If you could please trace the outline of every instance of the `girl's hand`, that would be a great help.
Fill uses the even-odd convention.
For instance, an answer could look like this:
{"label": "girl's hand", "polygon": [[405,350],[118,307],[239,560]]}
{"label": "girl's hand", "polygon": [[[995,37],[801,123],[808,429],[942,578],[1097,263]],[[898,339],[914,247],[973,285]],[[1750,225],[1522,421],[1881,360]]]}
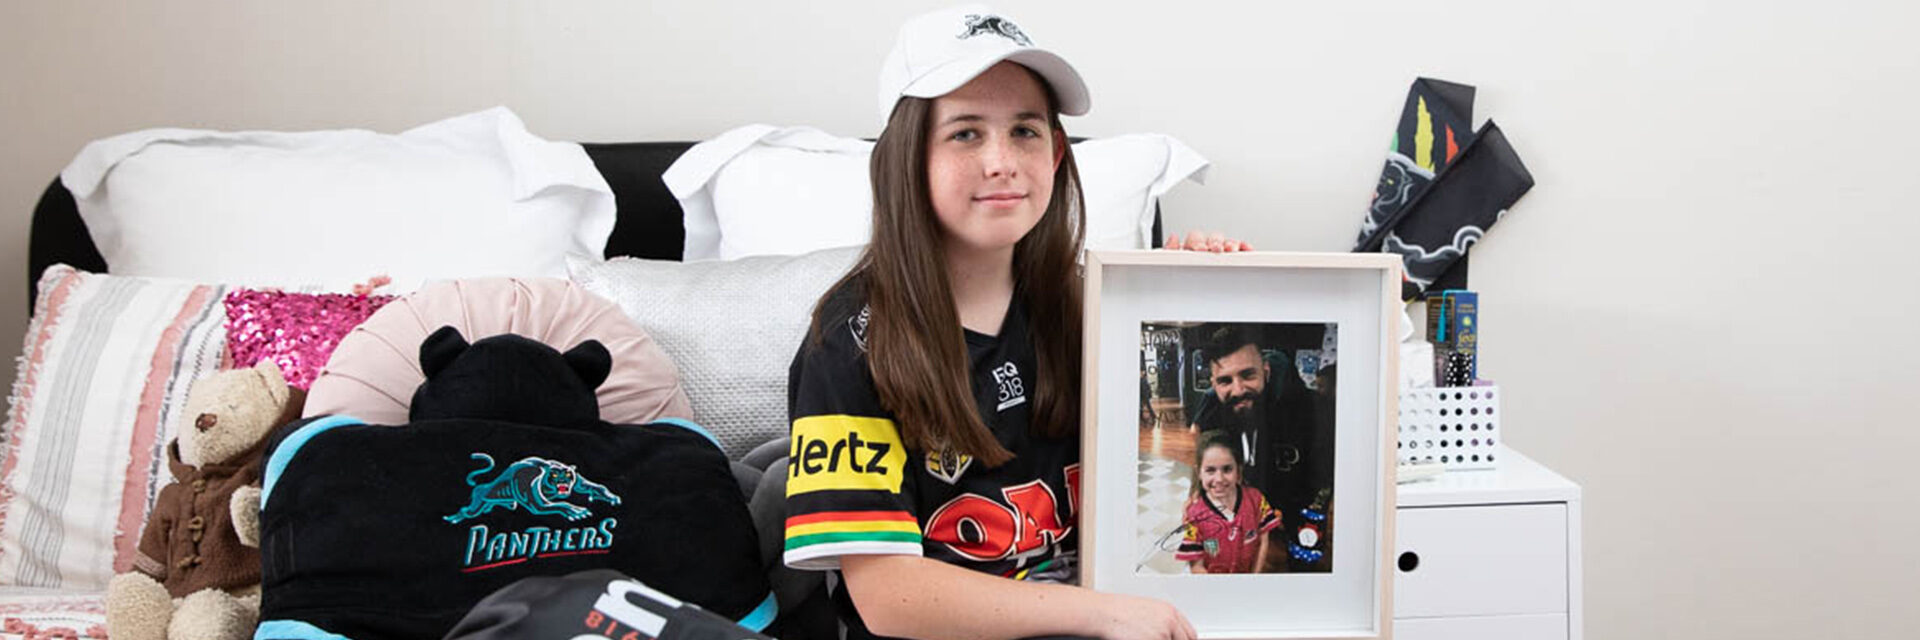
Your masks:
{"label": "girl's hand", "polygon": [[1106,594],[1106,599],[1100,612],[1101,624],[1097,628],[1099,637],[1108,640],[1197,640],[1198,636],[1192,625],[1170,604],[1155,599],[1115,594]]}
{"label": "girl's hand", "polygon": [[1203,251],[1218,253],[1249,251],[1253,250],[1250,244],[1238,240],[1227,238],[1222,233],[1195,231],[1189,233],[1183,238],[1178,234],[1170,235],[1164,244],[1164,249],[1173,250]]}

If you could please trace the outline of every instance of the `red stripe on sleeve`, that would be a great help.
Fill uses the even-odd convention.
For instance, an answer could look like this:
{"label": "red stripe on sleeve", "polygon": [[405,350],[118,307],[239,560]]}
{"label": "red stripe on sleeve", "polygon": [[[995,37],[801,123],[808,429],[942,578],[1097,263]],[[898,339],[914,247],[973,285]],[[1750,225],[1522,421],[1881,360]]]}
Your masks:
{"label": "red stripe on sleeve", "polygon": [[912,515],[904,511],[826,511],[789,517],[786,521],[786,526],[791,527],[824,522],[868,521],[894,521],[918,523]]}

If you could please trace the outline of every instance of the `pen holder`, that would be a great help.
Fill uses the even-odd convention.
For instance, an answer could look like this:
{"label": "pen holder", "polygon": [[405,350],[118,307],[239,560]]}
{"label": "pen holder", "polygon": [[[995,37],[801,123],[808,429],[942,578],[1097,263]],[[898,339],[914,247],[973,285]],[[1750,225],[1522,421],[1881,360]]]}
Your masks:
{"label": "pen holder", "polygon": [[1406,388],[1399,393],[1397,461],[1401,465],[1439,463],[1449,470],[1488,469],[1497,468],[1499,460],[1505,457],[1504,432],[1500,429],[1499,386]]}

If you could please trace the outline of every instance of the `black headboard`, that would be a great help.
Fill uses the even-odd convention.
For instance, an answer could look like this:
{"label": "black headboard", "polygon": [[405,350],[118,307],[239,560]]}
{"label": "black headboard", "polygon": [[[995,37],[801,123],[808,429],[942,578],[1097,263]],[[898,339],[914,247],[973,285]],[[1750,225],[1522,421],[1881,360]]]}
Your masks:
{"label": "black headboard", "polygon": [[[683,211],[659,176],[695,142],[583,143],[583,147],[616,195],[617,221],[606,246],[605,257],[627,256],[663,260],[681,260],[684,240]],[[47,267],[60,262],[89,272],[104,273],[109,269],[78,214],[74,199],[56,176],[36,206],[31,223],[28,274],[29,314],[37,296],[38,279]],[[1163,233],[1157,209],[1153,229],[1153,245],[1158,247]]]}

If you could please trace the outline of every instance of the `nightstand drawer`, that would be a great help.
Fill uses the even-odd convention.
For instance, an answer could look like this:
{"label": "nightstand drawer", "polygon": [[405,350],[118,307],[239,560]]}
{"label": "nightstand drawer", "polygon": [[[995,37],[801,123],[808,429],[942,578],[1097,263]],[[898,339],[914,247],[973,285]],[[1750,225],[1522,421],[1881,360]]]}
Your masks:
{"label": "nightstand drawer", "polygon": [[1519,614],[1564,614],[1568,612],[1567,510],[1564,503],[1477,506],[1411,507],[1397,509],[1394,617],[1403,618],[1478,616],[1509,616]]}
{"label": "nightstand drawer", "polygon": [[1533,615],[1444,618],[1397,619],[1394,624],[1394,640],[1564,640],[1568,637],[1569,629],[1567,614],[1537,614]]}

